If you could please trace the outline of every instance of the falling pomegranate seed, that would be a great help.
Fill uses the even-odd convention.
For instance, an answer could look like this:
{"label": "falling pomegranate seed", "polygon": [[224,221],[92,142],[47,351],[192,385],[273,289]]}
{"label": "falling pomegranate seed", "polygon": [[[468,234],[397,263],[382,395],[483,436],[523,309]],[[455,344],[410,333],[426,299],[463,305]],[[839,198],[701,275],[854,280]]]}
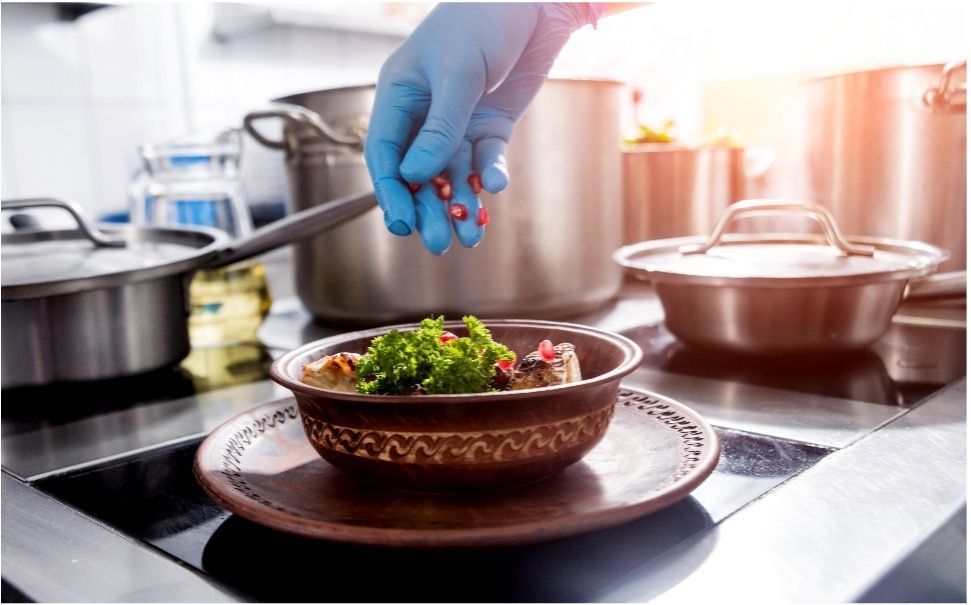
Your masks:
{"label": "falling pomegranate seed", "polygon": [[548,363],[553,362],[555,358],[555,350],[551,340],[544,340],[539,343],[537,350],[542,360]]}
{"label": "falling pomegranate seed", "polygon": [[513,369],[515,363],[515,359],[509,360],[500,359],[496,361],[497,365],[502,371],[507,372]]}
{"label": "falling pomegranate seed", "polygon": [[467,207],[463,204],[451,204],[448,210],[449,215],[456,219],[460,221],[466,221],[468,214]]}
{"label": "falling pomegranate seed", "polygon": [[455,334],[448,331],[445,331],[440,335],[439,340],[440,344],[444,345],[451,341],[459,339]]}
{"label": "falling pomegranate seed", "polygon": [[481,176],[477,172],[473,172],[469,174],[467,181],[470,187],[475,195],[479,195],[483,189],[483,185]]}
{"label": "falling pomegranate seed", "polygon": [[421,184],[416,183],[412,183],[408,182],[407,186],[409,190],[412,194],[416,193],[420,190],[421,186]]}
{"label": "falling pomegranate seed", "polygon": [[477,220],[477,225],[482,227],[486,226],[489,222],[490,217],[488,212],[485,207],[480,207],[478,211]]}

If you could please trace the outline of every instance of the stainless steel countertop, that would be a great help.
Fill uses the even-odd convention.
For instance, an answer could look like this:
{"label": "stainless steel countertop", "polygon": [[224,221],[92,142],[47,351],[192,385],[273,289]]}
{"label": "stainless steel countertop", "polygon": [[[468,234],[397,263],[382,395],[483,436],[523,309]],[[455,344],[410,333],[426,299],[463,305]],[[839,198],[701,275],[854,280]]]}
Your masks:
{"label": "stainless steel countertop", "polygon": [[[890,571],[942,530],[952,526],[966,505],[966,379],[958,380],[910,409],[839,398],[801,395],[738,383],[705,384],[698,379],[641,368],[624,383],[660,392],[690,405],[718,426],[828,446],[837,451],[689,542],[663,561],[651,561],[609,595],[608,601],[739,600],[749,602],[860,600]],[[181,601],[237,600],[241,597],[31,487],[31,481],[166,444],[197,439],[242,410],[287,394],[267,380],[213,392],[114,412],[71,423],[11,435],[3,439],[3,579],[34,600]],[[664,314],[651,287],[629,282],[617,303],[574,320],[618,331],[661,321]],[[277,302],[260,335],[272,349],[288,349],[325,334],[292,298]],[[897,317],[900,322],[939,322],[942,318],[917,314]],[[943,321],[958,325],[964,312],[945,314]]]}

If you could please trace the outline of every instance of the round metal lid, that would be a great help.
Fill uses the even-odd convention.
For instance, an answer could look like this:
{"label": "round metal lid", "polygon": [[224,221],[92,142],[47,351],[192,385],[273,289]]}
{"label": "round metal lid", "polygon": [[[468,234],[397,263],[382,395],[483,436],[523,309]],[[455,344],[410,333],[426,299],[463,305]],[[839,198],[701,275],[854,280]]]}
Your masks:
{"label": "round metal lid", "polygon": [[99,232],[112,239],[124,242],[123,246],[105,246],[96,244],[80,229],[44,231],[25,231],[2,234],[2,300],[34,298],[117,286],[144,280],[178,274],[200,268],[227,244],[228,236],[217,230],[195,227],[165,228],[103,225]]}
{"label": "round metal lid", "polygon": [[696,252],[709,238],[700,236],[648,241],[623,247],[614,252],[614,259],[636,277],[662,283],[774,287],[795,287],[837,285],[857,285],[861,283],[915,278],[932,273],[948,254],[935,247],[918,242],[877,238],[849,238],[847,242],[864,247],[872,247],[872,254],[850,254],[829,244],[824,236],[809,234],[725,234],[719,242],[702,253]]}

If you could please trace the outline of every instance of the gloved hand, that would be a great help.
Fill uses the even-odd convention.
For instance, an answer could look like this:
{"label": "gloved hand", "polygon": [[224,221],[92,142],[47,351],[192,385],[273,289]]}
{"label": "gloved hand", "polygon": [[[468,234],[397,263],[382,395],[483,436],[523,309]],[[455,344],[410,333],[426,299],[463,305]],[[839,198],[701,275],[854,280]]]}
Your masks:
{"label": "gloved hand", "polygon": [[[488,217],[476,196],[480,187],[495,194],[508,185],[505,152],[512,130],[545,79],[554,60],[572,32],[587,23],[595,24],[603,7],[588,3],[446,3],[438,5],[382,66],[365,147],[365,157],[388,230],[402,237],[417,229],[427,250],[440,255],[450,247],[453,226],[461,244],[472,248],[481,240]],[[451,185],[445,186],[439,175],[447,177]]]}

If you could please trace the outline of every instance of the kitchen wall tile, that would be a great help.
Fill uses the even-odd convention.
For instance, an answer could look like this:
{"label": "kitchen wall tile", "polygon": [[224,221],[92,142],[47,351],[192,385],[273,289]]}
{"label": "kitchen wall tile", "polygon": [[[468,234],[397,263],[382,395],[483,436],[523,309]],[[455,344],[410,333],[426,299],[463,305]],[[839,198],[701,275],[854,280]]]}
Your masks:
{"label": "kitchen wall tile", "polygon": [[290,67],[290,80],[287,84],[285,94],[304,92],[339,86],[348,83],[342,63],[341,38],[336,31],[299,27],[290,27],[285,31],[289,41],[289,55],[287,60]]}
{"label": "kitchen wall tile", "polygon": [[4,163],[12,162],[11,166],[17,175],[15,191],[4,193],[20,197],[47,196],[60,196],[76,200],[89,209],[97,203],[93,173],[96,163],[90,152],[87,123],[89,118],[82,108],[6,104],[2,110],[6,119],[4,131]]}
{"label": "kitchen wall tile", "polygon": [[387,58],[400,43],[400,39],[394,37],[354,32],[340,32],[338,36],[339,52],[338,56],[341,68],[351,83],[372,83],[377,81],[377,77],[381,66]]}
{"label": "kitchen wall tile", "polygon": [[93,155],[98,159],[94,175],[97,183],[98,199],[91,204],[98,214],[125,210],[128,204],[127,187],[134,173],[141,166],[137,150],[140,145],[147,142],[159,142],[183,135],[186,131],[184,112],[144,105],[140,106],[101,106],[93,108],[93,127],[96,135],[93,139]]}
{"label": "kitchen wall tile", "polygon": [[271,28],[250,34],[242,38],[234,39],[226,43],[226,60],[224,67],[229,75],[230,106],[235,112],[242,113],[264,106],[272,99],[290,93],[292,84],[291,68],[288,60],[289,56],[288,39],[283,28]]}
{"label": "kitchen wall tile", "polygon": [[47,3],[39,4],[3,3],[0,12],[0,72],[2,76],[2,96],[5,101],[70,105],[80,105],[82,96],[81,75],[80,42],[76,29],[72,24],[57,21],[54,5]]}
{"label": "kitchen wall tile", "polygon": [[231,77],[225,65],[228,60],[228,53],[225,45],[215,40],[212,34],[214,15],[214,6],[208,3],[198,2],[178,4],[177,11],[179,28],[183,49],[181,67],[185,84],[185,104],[190,117],[190,122],[197,113],[215,107],[225,108],[232,106]]}
{"label": "kitchen wall tile", "polygon": [[78,24],[85,53],[85,73],[87,92],[92,102],[151,103],[158,106],[180,106],[183,101],[181,70],[181,45],[174,4],[145,3],[110,7],[96,11],[79,19]]}
{"label": "kitchen wall tile", "polygon": [[14,164],[14,152],[12,130],[10,127],[10,120],[9,113],[4,109],[0,114],[0,198],[6,199],[15,196],[18,190],[16,172]]}

